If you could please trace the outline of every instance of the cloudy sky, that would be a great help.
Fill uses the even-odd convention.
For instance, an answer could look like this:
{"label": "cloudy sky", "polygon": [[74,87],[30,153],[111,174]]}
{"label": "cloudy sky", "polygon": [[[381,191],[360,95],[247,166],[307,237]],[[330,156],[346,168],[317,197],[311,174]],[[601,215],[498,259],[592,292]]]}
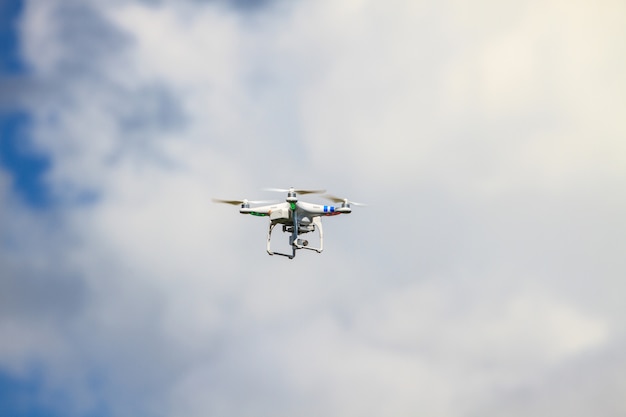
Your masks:
{"label": "cloudy sky", "polygon": [[[626,5],[622,0],[561,1],[259,0],[5,0],[0,3],[0,409],[14,417],[348,416],[515,417],[618,417],[626,414],[626,144]],[[266,255],[266,219],[239,215],[236,208],[211,203],[211,198],[276,198],[263,187],[322,187],[335,194],[370,204],[348,215],[325,219],[325,252],[300,252],[294,261]]]}

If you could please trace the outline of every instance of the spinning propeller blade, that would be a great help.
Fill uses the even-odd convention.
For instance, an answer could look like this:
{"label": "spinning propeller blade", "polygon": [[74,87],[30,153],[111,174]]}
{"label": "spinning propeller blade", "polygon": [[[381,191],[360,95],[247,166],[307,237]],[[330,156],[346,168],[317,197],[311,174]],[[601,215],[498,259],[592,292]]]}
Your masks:
{"label": "spinning propeller blade", "polygon": [[319,190],[297,189],[292,189],[270,188],[266,188],[263,190],[267,191],[278,192],[288,192],[292,191],[298,194],[321,194],[325,192],[327,190]]}
{"label": "spinning propeller blade", "polygon": [[250,204],[258,204],[273,203],[277,201],[273,200],[245,200],[247,199],[241,200],[231,200],[217,199],[213,198],[212,201],[216,203],[221,203],[233,205]]}
{"label": "spinning propeller blade", "polygon": [[343,203],[358,206],[367,206],[367,204],[350,201],[346,198],[340,198],[330,194],[326,194],[322,196],[322,197],[327,199],[336,203]]}

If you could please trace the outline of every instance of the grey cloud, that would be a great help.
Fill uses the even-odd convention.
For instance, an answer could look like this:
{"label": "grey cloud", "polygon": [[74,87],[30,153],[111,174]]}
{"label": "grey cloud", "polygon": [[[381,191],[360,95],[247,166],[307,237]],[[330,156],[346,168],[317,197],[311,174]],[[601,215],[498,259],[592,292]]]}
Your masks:
{"label": "grey cloud", "polygon": [[[72,154],[85,143],[96,141],[95,137],[105,137],[111,145],[108,153],[99,156],[98,164],[106,165],[119,163],[120,155],[145,152],[165,164],[171,164],[155,144],[154,136],[185,127],[186,115],[176,95],[165,85],[152,81],[137,85],[124,84],[125,73],[130,70],[124,58],[131,50],[133,38],[106,19],[92,2],[58,2],[42,5],[32,2],[27,9],[34,16],[46,12],[50,28],[26,48],[29,52],[37,42],[50,42],[61,45],[43,59],[44,63],[16,80],[3,80],[3,85],[15,95],[6,108],[29,108],[38,128],[34,133],[34,143],[43,152],[54,155],[55,148],[62,147],[66,151],[55,156]],[[100,194],[95,179],[89,184],[66,177],[60,186],[53,187],[53,191],[62,202],[80,203]],[[55,164],[49,176],[59,175],[55,169],[65,164]],[[95,163],[74,159],[75,166]],[[26,59],[39,60],[27,52]],[[25,18],[23,26],[34,24]],[[124,138],[118,137],[117,132],[124,132]]]}
{"label": "grey cloud", "polygon": [[624,344],[616,341],[609,346],[579,357],[545,374],[537,375],[534,380],[526,385],[501,390],[493,393],[494,401],[479,414],[489,416],[508,415],[513,417],[532,415],[543,417],[558,414],[583,417],[592,414],[600,414],[604,416],[616,417],[624,414],[626,407],[620,397],[626,386],[626,379],[623,372],[625,366],[623,354]]}
{"label": "grey cloud", "polygon": [[[131,91],[121,94],[131,100],[133,104],[127,112],[120,119],[120,129],[131,134],[146,128],[158,130],[176,130],[183,126],[185,121],[185,117],[175,95],[169,91],[160,86],[146,86],[135,92]],[[150,132],[143,132],[144,135]]]}
{"label": "grey cloud", "polygon": [[[99,74],[103,77],[106,73],[103,67],[106,63],[110,63],[110,59],[124,49],[125,45],[129,41],[129,37],[112,26],[96,8],[92,2],[84,2],[70,1],[68,2],[55,2],[50,5],[51,11],[49,15],[52,33],[48,33],[47,36],[52,36],[65,45],[62,49],[58,50],[51,68],[52,72],[68,78],[73,77],[79,79],[90,74]],[[40,7],[34,4],[28,7]]]}
{"label": "grey cloud", "polygon": [[83,283],[69,272],[63,273],[59,265],[53,263],[50,259],[44,260],[44,264],[34,269],[31,263],[33,259],[16,262],[5,255],[1,261],[2,265],[0,285],[0,317],[6,319],[10,317],[16,318],[43,318],[61,320],[66,320],[83,310],[85,299],[85,288]]}

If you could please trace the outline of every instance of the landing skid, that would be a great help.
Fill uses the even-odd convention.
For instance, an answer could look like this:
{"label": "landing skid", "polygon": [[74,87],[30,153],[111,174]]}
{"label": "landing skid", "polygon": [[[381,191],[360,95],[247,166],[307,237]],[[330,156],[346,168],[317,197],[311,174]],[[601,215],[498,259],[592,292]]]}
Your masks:
{"label": "landing skid", "polygon": [[[298,249],[306,249],[321,253],[323,250],[323,231],[320,217],[315,217],[312,222],[312,226],[307,229],[299,228],[302,233],[298,233],[299,229],[296,227],[291,227],[283,226],[283,232],[291,232],[289,239],[289,244],[292,250],[292,254],[283,253],[272,250],[271,245],[273,228],[279,223],[270,223],[268,232],[267,245],[267,253],[272,256],[275,255],[284,256],[290,259],[294,258]],[[308,246],[308,241],[299,238],[302,234],[311,232],[311,231],[318,230],[320,246],[317,248]]]}

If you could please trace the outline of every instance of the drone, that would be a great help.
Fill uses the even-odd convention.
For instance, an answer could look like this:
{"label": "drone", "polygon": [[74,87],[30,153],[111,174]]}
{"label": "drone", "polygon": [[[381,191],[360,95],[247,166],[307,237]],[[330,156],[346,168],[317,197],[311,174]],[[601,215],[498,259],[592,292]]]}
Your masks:
{"label": "drone", "polygon": [[[296,189],[292,188],[286,189],[270,188],[266,191],[287,192],[287,199],[282,203],[267,201],[231,200],[213,199],[214,202],[235,205],[240,205],[239,213],[263,217],[269,217],[269,226],[266,250],[269,255],[278,255],[294,259],[297,250],[306,249],[321,253],[323,249],[323,233],[321,217],[326,216],[333,216],[352,213],[351,205],[360,206],[365,205],[325,193],[323,197],[335,203],[340,203],[340,206],[319,205],[298,200],[297,194],[324,194],[325,190]],[[289,233],[289,245],[291,249],[291,254],[272,250],[272,232],[277,225],[282,225],[282,233]],[[317,231],[319,239],[319,248],[309,246],[309,241],[301,238],[303,234]],[[262,204],[273,203],[274,204],[251,207],[250,205]]]}

